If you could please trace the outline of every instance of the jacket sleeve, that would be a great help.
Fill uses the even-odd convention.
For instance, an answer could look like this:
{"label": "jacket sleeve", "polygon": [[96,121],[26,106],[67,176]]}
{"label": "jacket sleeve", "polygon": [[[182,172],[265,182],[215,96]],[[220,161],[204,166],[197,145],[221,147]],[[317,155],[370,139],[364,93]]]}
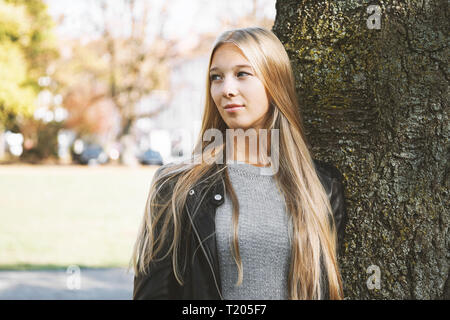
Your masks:
{"label": "jacket sleeve", "polygon": [[159,300],[178,299],[177,289],[178,285],[173,274],[171,255],[169,255],[164,259],[158,262],[153,261],[148,268],[148,272],[145,274],[141,274],[135,275],[134,279],[133,300]]}
{"label": "jacket sleeve", "polygon": [[[165,238],[165,244],[160,254],[158,254],[158,259],[151,261],[145,274],[135,274],[134,279],[133,300],[150,300],[157,299],[155,300],[168,299],[178,299],[179,285],[174,275],[172,265],[172,254],[168,254],[164,259],[161,259],[167,252],[169,246],[170,234]],[[160,167],[154,176],[158,176],[161,168]],[[155,228],[158,230],[161,228]]]}

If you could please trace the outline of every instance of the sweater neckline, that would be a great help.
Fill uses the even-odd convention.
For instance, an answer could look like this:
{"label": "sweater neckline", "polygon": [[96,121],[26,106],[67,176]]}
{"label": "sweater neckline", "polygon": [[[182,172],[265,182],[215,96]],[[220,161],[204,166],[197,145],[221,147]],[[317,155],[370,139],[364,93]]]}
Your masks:
{"label": "sweater neckline", "polygon": [[230,171],[246,175],[269,177],[273,176],[272,168],[270,166],[268,167],[259,167],[245,162],[239,161],[233,161],[235,162],[231,162],[227,163],[227,166]]}

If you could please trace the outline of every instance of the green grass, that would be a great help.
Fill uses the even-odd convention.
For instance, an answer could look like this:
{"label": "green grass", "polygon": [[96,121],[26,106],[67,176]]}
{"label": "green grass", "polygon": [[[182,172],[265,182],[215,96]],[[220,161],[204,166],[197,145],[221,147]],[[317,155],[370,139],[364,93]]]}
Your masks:
{"label": "green grass", "polygon": [[141,167],[137,168],[115,167],[47,166],[0,166],[0,269],[47,269],[64,268],[72,264],[87,267],[127,267],[142,216],[151,180],[157,167]]}

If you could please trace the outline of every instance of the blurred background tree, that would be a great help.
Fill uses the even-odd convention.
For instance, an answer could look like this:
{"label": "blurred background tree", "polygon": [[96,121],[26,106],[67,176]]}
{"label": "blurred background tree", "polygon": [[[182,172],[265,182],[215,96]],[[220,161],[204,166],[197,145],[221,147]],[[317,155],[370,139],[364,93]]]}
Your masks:
{"label": "blurred background tree", "polygon": [[[149,21],[149,12],[154,9],[151,2],[145,1],[124,0],[113,5],[107,1],[98,1],[93,4],[94,8],[101,13],[101,20],[90,19],[100,37],[73,39],[61,42],[62,57],[56,64],[54,78],[64,98],[64,106],[70,111],[66,127],[75,131],[79,137],[86,138],[94,135],[107,134],[109,142],[120,141],[129,134],[132,127],[139,118],[153,117],[166,108],[168,104],[162,104],[157,109],[144,113],[136,113],[136,105],[141,99],[155,90],[169,91],[169,77],[170,71],[168,63],[175,56],[173,48],[177,43],[163,38],[166,8],[170,5],[170,1],[165,1],[158,14],[159,21]],[[121,10],[116,10],[118,5]],[[119,129],[114,131],[115,126]]]}
{"label": "blurred background tree", "polygon": [[[28,142],[30,151],[37,143],[38,130],[45,130],[45,126],[36,125],[33,116],[36,106],[37,96],[41,89],[39,85],[39,79],[46,74],[49,63],[58,56],[55,44],[55,38],[52,32],[53,22],[46,10],[46,4],[40,0],[0,0],[0,134],[5,130],[10,130],[14,132],[23,131],[22,129],[27,128],[28,136],[24,137]],[[22,156],[28,156],[25,151]],[[47,138],[52,137],[51,133]],[[34,126],[35,130],[31,130]]]}

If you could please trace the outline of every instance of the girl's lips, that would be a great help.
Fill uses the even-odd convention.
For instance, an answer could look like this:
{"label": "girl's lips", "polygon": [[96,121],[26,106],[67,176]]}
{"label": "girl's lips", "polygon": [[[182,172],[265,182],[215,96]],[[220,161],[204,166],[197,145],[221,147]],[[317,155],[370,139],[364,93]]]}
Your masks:
{"label": "girl's lips", "polygon": [[225,111],[230,112],[235,112],[239,110],[245,108],[242,106],[235,106],[237,107],[233,107],[225,108]]}

